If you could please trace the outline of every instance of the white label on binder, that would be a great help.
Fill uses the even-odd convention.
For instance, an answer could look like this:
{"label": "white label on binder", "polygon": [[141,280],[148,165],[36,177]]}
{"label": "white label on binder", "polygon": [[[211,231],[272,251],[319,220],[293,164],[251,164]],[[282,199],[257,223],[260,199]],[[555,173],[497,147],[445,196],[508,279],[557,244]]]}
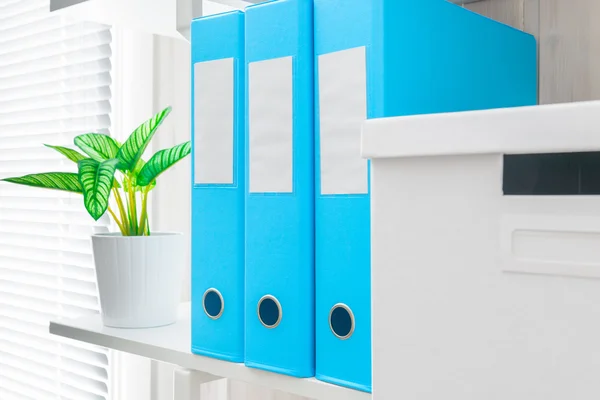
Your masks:
{"label": "white label on binder", "polygon": [[320,146],[321,194],[363,194],[368,193],[368,173],[367,160],[361,158],[360,149],[361,125],[367,116],[366,83],[366,62],[365,47],[359,47],[318,56],[320,120]]}
{"label": "white label on binder", "polygon": [[292,192],[293,188],[293,115],[292,56],[249,63],[249,191],[256,193],[281,193]]}
{"label": "white label on binder", "polygon": [[234,58],[228,58],[211,61],[195,63],[194,68],[194,96],[195,100],[194,119],[194,182],[198,184],[234,184],[234,144]]}

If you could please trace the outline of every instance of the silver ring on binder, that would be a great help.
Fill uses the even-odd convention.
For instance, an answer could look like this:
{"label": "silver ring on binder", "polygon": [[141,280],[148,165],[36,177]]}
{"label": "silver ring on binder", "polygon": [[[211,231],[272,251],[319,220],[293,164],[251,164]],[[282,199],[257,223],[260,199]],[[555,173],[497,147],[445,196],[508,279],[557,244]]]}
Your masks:
{"label": "silver ring on binder", "polygon": [[[282,319],[282,314],[283,314],[281,305],[277,298],[271,295],[265,295],[258,301],[257,308],[257,315],[259,320],[262,325],[269,329],[273,329],[277,327],[280,323]],[[264,322],[261,316],[260,310],[261,306],[265,300],[271,300],[276,306],[278,311],[278,315],[277,319],[274,323],[270,325]]]}
{"label": "silver ring on binder", "polygon": [[[224,311],[224,301],[223,297],[219,291],[217,289],[213,288],[208,288],[203,295],[202,302],[203,309],[206,315],[210,318],[214,320],[215,320],[219,319],[222,315]],[[221,305],[219,312],[217,315],[211,315],[206,308],[206,298],[209,293],[214,293],[218,295],[219,299],[220,299]]]}
{"label": "silver ring on binder", "polygon": [[[334,335],[338,338],[342,340],[346,340],[350,338],[353,334],[355,329],[355,318],[353,313],[349,306],[343,303],[337,303],[331,308],[328,319],[329,321],[329,325],[330,329]],[[342,309],[346,311],[350,319],[350,328],[345,335],[340,335],[334,328],[332,324],[332,317],[334,312],[339,309]]]}

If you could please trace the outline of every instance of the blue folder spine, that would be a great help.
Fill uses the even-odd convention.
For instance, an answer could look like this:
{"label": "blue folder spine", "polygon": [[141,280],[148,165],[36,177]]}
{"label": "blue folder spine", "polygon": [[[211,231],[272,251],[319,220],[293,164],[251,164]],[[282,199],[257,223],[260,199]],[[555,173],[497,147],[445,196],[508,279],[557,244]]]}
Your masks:
{"label": "blue folder spine", "polygon": [[[248,7],[246,11],[246,27],[247,127],[246,266],[246,345],[245,362],[247,366],[301,377],[314,376],[314,159],[313,76],[313,0],[277,0]],[[276,318],[271,322],[259,319],[260,306],[266,296],[272,296],[270,303],[274,308],[277,301],[280,308]]]}
{"label": "blue folder spine", "polygon": [[244,234],[245,166],[245,99],[244,14],[238,11],[196,19],[191,24],[192,74],[192,222],[191,230],[192,241],[192,352],[234,362],[244,362]]}
{"label": "blue folder spine", "polygon": [[[314,0],[315,58],[315,119],[316,311],[316,377],[321,380],[369,392],[371,387],[370,256],[370,206],[368,164],[359,166],[360,153],[358,146],[346,148],[346,143],[361,136],[355,132],[356,118],[334,108],[332,91],[337,91],[342,109],[365,113],[367,118],[373,118],[518,106],[535,104],[537,99],[536,44],[532,36],[498,23],[442,0]],[[336,116],[338,121],[348,118],[342,133],[347,136],[336,136],[336,128],[332,122]],[[355,161],[338,156],[341,150],[354,152]],[[360,85],[365,89],[364,99],[354,98]],[[348,170],[345,175],[331,166],[336,162]],[[336,335],[335,324],[340,324],[347,337]],[[346,306],[342,319],[336,319],[333,313]],[[327,65],[337,61],[337,72]],[[337,84],[327,84],[326,79],[335,80]],[[355,74],[364,74],[362,82]],[[351,84],[354,91],[346,91]],[[337,147],[330,144],[337,139]],[[358,106],[364,103],[364,111]]]}
{"label": "blue folder spine", "polygon": [[[315,126],[316,254],[316,377],[321,380],[365,391],[371,391],[371,359],[370,282],[370,200],[368,192],[368,162],[360,159],[360,120],[371,116],[369,107],[373,102],[367,89],[371,81],[378,78],[370,76],[367,61],[371,53],[372,5],[370,1],[346,0],[314,0],[315,36]],[[353,96],[362,96],[361,106],[352,111],[360,114],[360,119],[350,115],[337,114],[338,119],[351,118],[352,130],[346,128],[341,137],[334,137],[335,133],[325,132],[325,119],[337,117],[329,109],[336,106],[322,103],[328,100],[328,93],[321,93],[320,88],[324,91],[338,91],[340,105]],[[332,158],[334,163],[343,161],[335,158],[335,151],[341,151],[342,144],[353,139],[357,144],[351,149],[358,163],[363,163],[362,171],[354,170],[357,176],[331,175],[336,170],[327,167],[327,158]],[[330,313],[336,305],[346,305],[354,316],[354,330],[349,338],[343,339],[336,336],[330,327]],[[351,182],[350,188],[338,187],[339,182],[349,178],[363,181],[362,189],[354,190]],[[331,74],[327,73],[327,57],[331,57]],[[340,86],[328,85],[327,80],[337,80]],[[350,110],[354,101],[341,107],[346,110]],[[343,78],[347,73],[363,75]],[[356,79],[362,84],[358,87],[352,84]],[[343,65],[348,61],[355,65]],[[338,142],[329,144],[325,140]]]}

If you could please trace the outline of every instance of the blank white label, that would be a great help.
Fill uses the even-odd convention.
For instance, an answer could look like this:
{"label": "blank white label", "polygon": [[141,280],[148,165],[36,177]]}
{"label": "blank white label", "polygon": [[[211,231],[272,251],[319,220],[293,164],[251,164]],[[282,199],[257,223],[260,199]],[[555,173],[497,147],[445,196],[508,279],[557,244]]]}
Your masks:
{"label": "blank white label", "polygon": [[320,119],[320,156],[321,194],[363,194],[368,193],[368,173],[367,160],[361,157],[360,148],[361,124],[367,118],[366,81],[366,64],[365,47],[360,47],[327,54],[319,56],[318,60]]}
{"label": "blank white label", "polygon": [[194,164],[194,182],[198,184],[233,184],[234,180],[233,166],[234,156],[234,58],[195,63],[194,67],[194,97],[195,101],[194,118],[194,149],[195,153]]}
{"label": "blank white label", "polygon": [[293,110],[292,57],[281,58],[249,63],[249,191],[256,193],[288,193],[293,191]]}

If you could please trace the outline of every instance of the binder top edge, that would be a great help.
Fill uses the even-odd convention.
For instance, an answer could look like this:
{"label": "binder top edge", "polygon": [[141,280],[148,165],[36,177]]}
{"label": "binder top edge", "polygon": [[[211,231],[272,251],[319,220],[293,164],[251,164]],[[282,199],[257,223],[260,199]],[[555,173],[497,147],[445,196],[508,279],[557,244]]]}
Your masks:
{"label": "binder top edge", "polygon": [[258,3],[252,4],[246,7],[246,10],[259,8],[263,6],[272,4],[273,3],[277,3],[279,2],[284,3],[290,1],[288,0],[267,0],[269,1],[264,1],[260,3]]}
{"label": "binder top edge", "polygon": [[192,22],[193,23],[197,21],[209,20],[210,19],[218,18],[229,15],[242,15],[245,13],[241,10],[230,10],[232,11],[227,11],[215,14],[213,14],[205,16],[198,17],[193,19]]}

